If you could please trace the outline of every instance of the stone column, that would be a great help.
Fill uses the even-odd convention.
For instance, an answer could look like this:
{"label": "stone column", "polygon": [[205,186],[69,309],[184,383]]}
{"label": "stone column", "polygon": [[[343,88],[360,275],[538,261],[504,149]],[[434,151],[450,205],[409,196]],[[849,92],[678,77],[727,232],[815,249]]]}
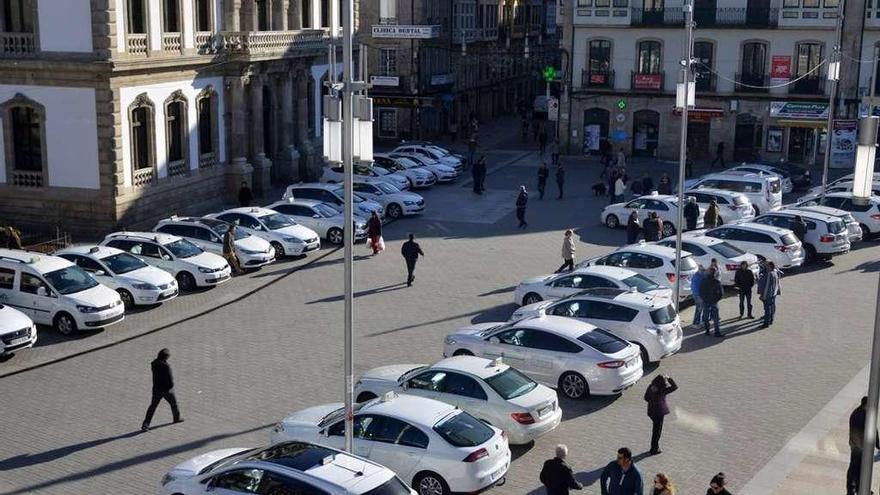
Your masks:
{"label": "stone column", "polygon": [[308,82],[311,74],[308,68],[302,68],[295,72],[295,78],[294,85],[296,89],[296,96],[297,106],[295,131],[297,136],[296,143],[300,155],[299,168],[299,178],[304,181],[319,178],[315,169],[315,155],[316,151],[309,135],[309,120],[310,116],[309,101],[309,91]]}
{"label": "stone column", "polygon": [[227,172],[227,194],[229,198],[235,198],[242,181],[252,182],[251,178],[253,169],[248,163],[246,158],[247,126],[247,116],[246,111],[244,82],[240,76],[234,76],[226,78],[225,107],[226,111],[224,117],[229,119],[228,132],[226,146],[228,159]]}
{"label": "stone column", "polygon": [[302,10],[302,6],[301,2],[309,0],[287,0],[286,5],[287,10],[286,12],[288,19],[288,30],[299,30],[303,28]]}
{"label": "stone column", "polygon": [[240,15],[241,21],[241,31],[257,31],[255,0],[241,0]]}
{"label": "stone column", "polygon": [[275,163],[273,167],[280,167],[277,177],[286,182],[291,182],[300,176],[298,168],[300,155],[293,143],[296,130],[296,122],[294,122],[294,105],[298,103],[293,97],[294,82],[292,69],[282,73],[277,89],[279,96],[280,107],[279,146],[280,150],[279,154],[281,163]]}
{"label": "stone column", "polygon": [[262,196],[270,188],[271,166],[271,161],[266,158],[264,147],[263,104],[263,86],[265,82],[265,75],[252,76],[249,86],[250,94],[250,110],[251,120],[250,124],[252,133],[251,146],[251,163],[254,169],[253,180],[253,189],[255,194]]}
{"label": "stone column", "polygon": [[224,7],[224,30],[236,32],[241,31],[241,0],[228,0],[223,3]]}
{"label": "stone column", "polygon": [[288,30],[287,0],[274,0],[272,6],[272,29],[275,30],[284,31]]}

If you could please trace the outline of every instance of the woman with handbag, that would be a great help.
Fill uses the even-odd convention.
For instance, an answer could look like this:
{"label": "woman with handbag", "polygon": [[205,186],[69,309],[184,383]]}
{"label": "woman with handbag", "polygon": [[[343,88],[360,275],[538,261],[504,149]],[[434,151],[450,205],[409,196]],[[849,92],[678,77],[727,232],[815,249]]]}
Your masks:
{"label": "woman with handbag", "polygon": [[652,421],[652,433],[650,455],[656,455],[662,452],[659,447],[659,442],[663,427],[664,417],[670,412],[666,396],[676,391],[679,388],[673,379],[662,375],[658,375],[652,381],[645,393],[644,399],[647,403],[647,415]]}
{"label": "woman with handbag", "polygon": [[384,249],[384,241],[382,238],[382,223],[377,213],[373,211],[367,225],[368,231],[369,247],[371,247],[374,255],[378,254],[382,250]]}

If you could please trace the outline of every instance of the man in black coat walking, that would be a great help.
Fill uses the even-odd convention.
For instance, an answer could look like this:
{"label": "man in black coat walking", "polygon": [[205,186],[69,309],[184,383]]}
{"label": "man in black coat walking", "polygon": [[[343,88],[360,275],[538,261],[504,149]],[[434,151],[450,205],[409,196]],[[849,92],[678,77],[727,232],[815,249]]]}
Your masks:
{"label": "man in black coat walking", "polygon": [[156,359],[151,362],[152,378],[152,398],[142,425],[142,431],[149,431],[151,420],[159,403],[162,399],[166,400],[170,406],[174,423],[179,423],[184,421],[180,414],[173,389],[174,385],[171,369],[168,360],[170,356],[170,351],[166,348],[160,350]]}
{"label": "man in black coat walking", "polygon": [[752,311],[753,306],[751,300],[752,293],[755,282],[755,275],[749,267],[747,262],[743,260],[735,274],[735,285],[739,292],[739,317],[742,318],[747,308],[747,317],[750,319],[754,318]]}
{"label": "man in black coat walking", "polygon": [[700,297],[704,305],[705,316],[704,319],[704,328],[706,336],[710,334],[710,320],[714,322],[714,335],[717,337],[722,337],[720,330],[720,320],[718,303],[723,298],[723,290],[720,282],[716,277],[716,270],[711,266],[707,271],[707,275],[702,281],[700,285]]}
{"label": "man in black coat walking", "polygon": [[424,256],[424,254],[419,245],[419,244],[414,241],[414,234],[410,233],[408,241],[404,242],[401,248],[401,253],[405,260],[407,269],[407,286],[411,287],[414,280],[414,272],[419,255]]}
{"label": "man in black coat walking", "polygon": [[526,209],[528,201],[528,193],[526,189],[525,185],[521,185],[520,190],[515,203],[516,207],[516,215],[519,222],[518,228],[522,229],[528,226],[525,218]]}
{"label": "man in black coat walking", "polygon": [[568,450],[566,445],[560,444],[556,446],[556,456],[552,459],[546,460],[540,474],[540,480],[547,490],[547,495],[568,495],[571,489],[578,490],[582,490],[582,484],[575,479],[572,468],[567,465],[565,461]]}
{"label": "man in black coat walking", "polygon": [[473,191],[478,194],[481,194],[485,190],[483,186],[486,174],[486,160],[485,156],[481,156],[473,165],[472,169],[473,185]]}
{"label": "man in black coat walking", "polygon": [[687,201],[684,208],[683,215],[686,220],[686,231],[695,230],[700,214],[700,210],[695,198],[691,196]]}

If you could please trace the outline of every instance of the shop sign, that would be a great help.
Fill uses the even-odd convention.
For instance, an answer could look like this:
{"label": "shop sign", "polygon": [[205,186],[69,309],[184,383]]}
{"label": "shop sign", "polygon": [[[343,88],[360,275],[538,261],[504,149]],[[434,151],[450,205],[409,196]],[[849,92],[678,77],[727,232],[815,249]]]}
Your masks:
{"label": "shop sign", "polygon": [[399,86],[399,76],[371,76],[370,83],[374,86],[396,87]]}
{"label": "shop sign", "polygon": [[431,39],[440,37],[441,29],[441,25],[372,25],[372,38],[411,39]]}
{"label": "shop sign", "polygon": [[[724,117],[725,113],[724,109],[720,108],[705,108],[697,107],[688,110],[688,121],[694,123],[710,123],[712,118],[720,118]],[[681,111],[678,107],[673,109],[673,114],[677,115],[681,115]]]}
{"label": "shop sign", "polygon": [[433,106],[433,98],[427,97],[396,97],[372,96],[374,107],[393,107],[410,108],[429,107]]}
{"label": "shop sign", "polygon": [[858,121],[854,120],[834,120],[832,127],[831,154],[829,166],[835,168],[852,168],[855,162]]}
{"label": "shop sign", "polygon": [[828,103],[810,102],[796,102],[791,101],[787,102],[770,102],[770,118],[821,120],[828,118]]}
{"label": "shop sign", "polygon": [[771,83],[778,84],[786,82],[791,79],[791,56],[772,56],[771,63]]}
{"label": "shop sign", "polygon": [[662,89],[662,74],[640,74],[638,73],[634,75],[634,89],[638,89],[657,90]]}

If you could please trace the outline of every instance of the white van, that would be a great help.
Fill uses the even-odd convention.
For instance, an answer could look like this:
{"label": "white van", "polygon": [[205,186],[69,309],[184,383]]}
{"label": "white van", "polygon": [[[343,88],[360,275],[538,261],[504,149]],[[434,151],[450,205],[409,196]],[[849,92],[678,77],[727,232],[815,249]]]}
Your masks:
{"label": "white van", "polygon": [[729,171],[720,173],[706,175],[698,179],[686,181],[685,189],[690,191],[705,188],[718,189],[739,192],[746,196],[752,204],[756,215],[780,209],[782,205],[782,185],[779,177],[774,175],[739,171]]}
{"label": "white van", "polygon": [[19,250],[0,249],[0,303],[18,309],[38,324],[53,326],[60,334],[69,335],[80,329],[106,327],[124,320],[124,305],[117,292],[97,282],[90,274],[64,258]]}

